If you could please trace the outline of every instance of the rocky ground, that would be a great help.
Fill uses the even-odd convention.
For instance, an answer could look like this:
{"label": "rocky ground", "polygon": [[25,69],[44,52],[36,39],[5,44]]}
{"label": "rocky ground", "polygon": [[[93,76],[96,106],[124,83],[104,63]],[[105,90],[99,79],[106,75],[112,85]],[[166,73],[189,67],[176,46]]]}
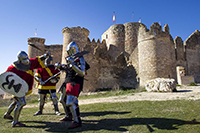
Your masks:
{"label": "rocky ground", "polygon": [[[175,100],[179,99],[179,100],[183,99],[188,100],[196,100],[200,99],[200,86],[180,86],[182,87],[177,87],[178,92],[166,92],[168,93],[160,92],[144,92],[134,93],[126,95],[120,96],[115,96],[104,98],[100,98],[86,99],[82,100],[84,99],[79,100],[79,105],[89,104],[98,103],[118,102],[136,101],[141,101],[145,100],[150,101],[160,101],[171,100]],[[37,107],[38,105],[39,104],[33,105],[28,105],[28,103],[25,107],[25,108],[30,107]],[[52,105],[51,101],[44,105],[46,106],[51,105]],[[59,104],[60,106],[60,103]]]}

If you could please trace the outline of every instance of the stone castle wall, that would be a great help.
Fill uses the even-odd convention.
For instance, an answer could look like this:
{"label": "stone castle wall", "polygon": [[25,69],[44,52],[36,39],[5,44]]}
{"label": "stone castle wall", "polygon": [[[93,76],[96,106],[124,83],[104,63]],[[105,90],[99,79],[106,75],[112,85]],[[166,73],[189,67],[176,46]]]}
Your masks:
{"label": "stone castle wall", "polygon": [[186,47],[185,51],[186,57],[186,73],[187,75],[191,75],[194,76],[195,82],[200,82],[200,33],[197,29],[184,43],[185,47]]}
{"label": "stone castle wall", "polygon": [[[83,91],[94,91],[100,88],[113,88],[121,86],[135,88],[144,86],[146,81],[155,78],[177,78],[176,71],[176,66],[182,66],[189,72],[186,74],[194,75],[197,77],[200,75],[199,64],[198,62],[200,58],[199,51],[199,31],[197,31],[189,37],[189,39],[183,44],[182,38],[178,37],[173,40],[170,34],[168,25],[164,26],[162,32],[161,26],[157,23],[153,23],[149,30],[145,25],[141,23],[133,23],[117,24],[113,25],[102,34],[101,39],[102,37],[101,43],[99,39],[96,41],[93,39],[92,41],[88,38],[89,30],[79,27],[71,27],[73,28],[66,27],[62,30],[63,36],[63,45],[52,45],[46,46],[43,39],[39,40],[39,45],[49,51],[54,55],[54,63],[58,61],[64,63],[65,63],[65,57],[67,56],[66,49],[67,45],[72,41],[75,41],[79,47],[80,52],[84,50],[91,52],[88,54],[84,55],[86,61],[90,64],[91,68],[87,72],[84,82],[84,87]],[[33,53],[38,54],[37,50],[29,48],[29,54],[32,55]],[[37,41],[32,38],[27,40]],[[198,83],[200,81],[196,80]],[[62,84],[60,83],[58,87]]]}
{"label": "stone castle wall", "polygon": [[170,36],[169,32],[162,31],[161,26],[157,23],[153,23],[150,28],[150,30],[147,30],[146,26],[142,24],[141,25],[139,30],[138,39],[138,46],[139,52],[138,50],[139,64],[139,68],[140,86],[144,86],[148,80],[150,80],[156,78],[172,78],[176,79],[175,75],[173,74],[176,70],[175,64],[174,66],[175,60],[175,52],[174,54],[175,49],[173,49],[173,41]]}

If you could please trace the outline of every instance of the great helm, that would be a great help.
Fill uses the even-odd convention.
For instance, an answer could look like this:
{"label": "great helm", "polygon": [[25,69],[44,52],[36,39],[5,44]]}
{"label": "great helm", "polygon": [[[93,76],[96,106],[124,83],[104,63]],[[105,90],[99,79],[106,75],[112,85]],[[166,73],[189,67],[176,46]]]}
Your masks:
{"label": "great helm", "polygon": [[71,43],[69,43],[66,49],[67,52],[69,56],[73,55],[79,52],[77,45],[73,40]]}
{"label": "great helm", "polygon": [[24,51],[19,51],[17,55],[19,63],[22,63],[24,65],[29,65],[30,63],[30,61],[26,52]]}

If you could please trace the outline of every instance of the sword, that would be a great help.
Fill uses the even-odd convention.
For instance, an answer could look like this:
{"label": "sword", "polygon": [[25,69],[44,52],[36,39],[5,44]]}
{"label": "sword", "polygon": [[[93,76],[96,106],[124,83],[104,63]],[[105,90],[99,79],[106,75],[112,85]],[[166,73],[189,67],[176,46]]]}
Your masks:
{"label": "sword", "polygon": [[60,74],[61,72],[61,71],[57,73],[51,77],[44,81],[44,84],[50,80],[54,78]]}

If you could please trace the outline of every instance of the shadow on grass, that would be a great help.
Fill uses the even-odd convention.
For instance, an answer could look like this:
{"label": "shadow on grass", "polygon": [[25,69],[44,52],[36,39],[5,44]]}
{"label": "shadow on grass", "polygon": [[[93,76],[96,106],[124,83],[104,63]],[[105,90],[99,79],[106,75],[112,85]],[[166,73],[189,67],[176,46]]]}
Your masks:
{"label": "shadow on grass", "polygon": [[[200,123],[195,120],[190,121],[186,121],[178,119],[160,118],[124,118],[120,119],[111,119],[91,120],[82,120],[82,126],[77,128],[68,130],[67,127],[73,123],[71,122],[60,122],[36,121],[23,121],[25,124],[28,123],[26,128],[38,128],[44,130],[48,132],[69,132],[73,131],[74,132],[93,131],[107,130],[110,131],[124,131],[122,132],[128,131],[127,129],[122,127],[123,126],[127,127],[128,126],[140,125],[144,125],[147,127],[147,131],[152,132],[156,130],[156,128],[162,130],[177,130],[179,125],[180,126],[188,124],[200,124]],[[82,113],[82,117],[91,116],[107,115],[112,114],[120,114],[131,113],[129,112],[119,112],[108,111],[104,112],[96,112],[86,113]],[[29,125],[33,124],[32,125],[34,126],[27,126]]]}
{"label": "shadow on grass", "polygon": [[95,116],[99,116],[110,115],[121,115],[129,113],[132,113],[130,112],[123,112],[109,111],[105,111],[103,112],[93,112],[81,113],[81,117]]}
{"label": "shadow on grass", "polygon": [[173,93],[177,93],[188,92],[192,92],[192,90],[178,90],[177,92],[173,92]]}

